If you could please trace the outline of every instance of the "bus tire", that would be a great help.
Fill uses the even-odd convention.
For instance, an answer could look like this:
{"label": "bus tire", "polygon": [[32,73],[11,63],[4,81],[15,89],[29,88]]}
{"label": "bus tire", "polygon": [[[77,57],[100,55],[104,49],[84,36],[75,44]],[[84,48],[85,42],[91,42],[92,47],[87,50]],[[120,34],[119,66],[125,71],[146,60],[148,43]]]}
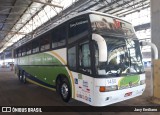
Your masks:
{"label": "bus tire", "polygon": [[64,102],[69,102],[69,101],[71,97],[71,90],[68,79],[65,77],[62,79],[62,81],[60,85],[60,93],[61,97]]}
{"label": "bus tire", "polygon": [[60,89],[61,81],[61,77],[58,77],[56,81],[56,91],[59,96],[60,94]]}
{"label": "bus tire", "polygon": [[23,74],[22,76],[23,72],[20,70],[19,69],[18,78],[21,83],[22,81],[22,80]]}
{"label": "bus tire", "polygon": [[26,77],[25,72],[23,72],[22,81],[22,83],[26,84]]}

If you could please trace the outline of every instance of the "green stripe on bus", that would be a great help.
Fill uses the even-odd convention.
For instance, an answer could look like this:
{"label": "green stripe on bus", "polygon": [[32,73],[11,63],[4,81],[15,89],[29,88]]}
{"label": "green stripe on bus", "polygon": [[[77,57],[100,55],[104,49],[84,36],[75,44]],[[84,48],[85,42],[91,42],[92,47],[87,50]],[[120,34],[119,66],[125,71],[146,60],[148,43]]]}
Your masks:
{"label": "green stripe on bus", "polygon": [[119,84],[120,88],[122,86],[128,86],[131,81],[133,84],[137,84],[139,82],[140,78],[140,76],[138,75],[130,75],[132,76],[127,76],[122,78],[121,80],[120,78]]}

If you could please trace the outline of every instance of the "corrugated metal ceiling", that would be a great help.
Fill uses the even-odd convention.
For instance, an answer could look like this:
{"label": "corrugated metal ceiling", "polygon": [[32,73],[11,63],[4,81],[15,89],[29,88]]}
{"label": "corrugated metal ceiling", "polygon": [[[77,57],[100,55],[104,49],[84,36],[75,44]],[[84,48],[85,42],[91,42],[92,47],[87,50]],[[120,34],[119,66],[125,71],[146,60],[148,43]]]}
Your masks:
{"label": "corrugated metal ceiling", "polygon": [[[49,4],[47,4],[48,3],[52,3],[50,2],[55,0],[0,0],[0,49],[3,48],[5,43],[9,41],[14,34],[18,34],[19,30],[38,12],[42,9],[41,8]],[[67,8],[61,13],[63,15],[58,15],[53,18],[57,19],[57,16],[61,16],[62,17],[67,15],[73,12],[79,12],[89,10],[93,10],[107,13],[121,17],[140,10],[143,9],[150,7],[150,0],[75,0],[71,6]],[[46,3],[46,4],[37,3],[37,1],[44,2]],[[29,9],[28,8],[32,9],[31,12],[25,12]],[[21,17],[24,17],[25,14],[25,19]],[[62,1],[64,0],[59,0]],[[34,7],[34,11],[33,9]]]}

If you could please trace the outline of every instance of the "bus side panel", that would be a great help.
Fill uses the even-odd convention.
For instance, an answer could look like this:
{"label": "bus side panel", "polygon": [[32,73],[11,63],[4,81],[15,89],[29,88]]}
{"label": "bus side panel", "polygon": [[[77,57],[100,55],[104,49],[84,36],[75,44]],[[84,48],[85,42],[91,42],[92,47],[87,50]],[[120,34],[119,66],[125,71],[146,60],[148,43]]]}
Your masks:
{"label": "bus side panel", "polygon": [[50,85],[56,86],[54,85],[56,85],[55,82],[56,78],[59,74],[63,75],[68,76],[68,74],[64,66],[63,67],[59,66],[43,66],[39,65],[41,66],[20,66],[24,69],[23,70],[29,74],[33,77],[37,78],[37,79],[46,83]]}
{"label": "bus side panel", "polygon": [[75,99],[91,105],[93,104],[94,89],[93,85],[94,87],[94,80],[93,80],[94,78],[80,73],[74,72],[72,72],[72,73],[74,77],[74,79],[75,83],[74,81],[75,89]]}
{"label": "bus side panel", "polygon": [[[41,81],[50,85],[51,85],[55,86],[55,82],[58,75],[62,74],[66,76],[69,80],[71,84],[71,88],[73,85],[73,78],[70,71],[68,69],[66,65],[67,65],[66,58],[66,48],[64,48],[62,49],[49,51],[42,53],[35,54],[18,58],[17,61],[18,65],[17,63],[18,68],[23,70],[30,75],[30,79],[32,76],[32,80],[36,80],[36,82]],[[73,91],[71,92],[74,92],[73,88],[72,89]]]}
{"label": "bus side panel", "polygon": [[[137,75],[129,75],[126,77],[109,78],[95,78],[94,81],[94,101],[93,106],[104,106],[108,105],[122,101],[135,97],[139,96],[140,94],[141,96],[144,91],[145,87],[145,84],[141,85],[140,82],[140,81],[145,80],[145,74],[141,74]],[[100,92],[99,90],[100,86],[113,86],[116,85],[118,86],[118,90],[111,91],[105,92]],[[129,85],[131,85],[130,83],[132,82],[132,86]],[[129,95],[127,94],[130,93]]]}

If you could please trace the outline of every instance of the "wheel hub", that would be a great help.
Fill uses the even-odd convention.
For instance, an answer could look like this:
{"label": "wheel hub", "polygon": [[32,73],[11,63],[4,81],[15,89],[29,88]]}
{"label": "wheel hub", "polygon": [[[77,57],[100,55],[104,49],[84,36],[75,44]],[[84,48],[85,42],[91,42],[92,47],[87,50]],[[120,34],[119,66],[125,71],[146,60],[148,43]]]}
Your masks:
{"label": "wheel hub", "polygon": [[23,77],[23,81],[25,82],[26,81],[26,77],[24,75]]}
{"label": "wheel hub", "polygon": [[64,98],[67,98],[68,94],[68,87],[66,83],[64,83],[61,88],[61,92]]}
{"label": "wheel hub", "polygon": [[20,74],[20,79],[21,81],[22,77]]}

